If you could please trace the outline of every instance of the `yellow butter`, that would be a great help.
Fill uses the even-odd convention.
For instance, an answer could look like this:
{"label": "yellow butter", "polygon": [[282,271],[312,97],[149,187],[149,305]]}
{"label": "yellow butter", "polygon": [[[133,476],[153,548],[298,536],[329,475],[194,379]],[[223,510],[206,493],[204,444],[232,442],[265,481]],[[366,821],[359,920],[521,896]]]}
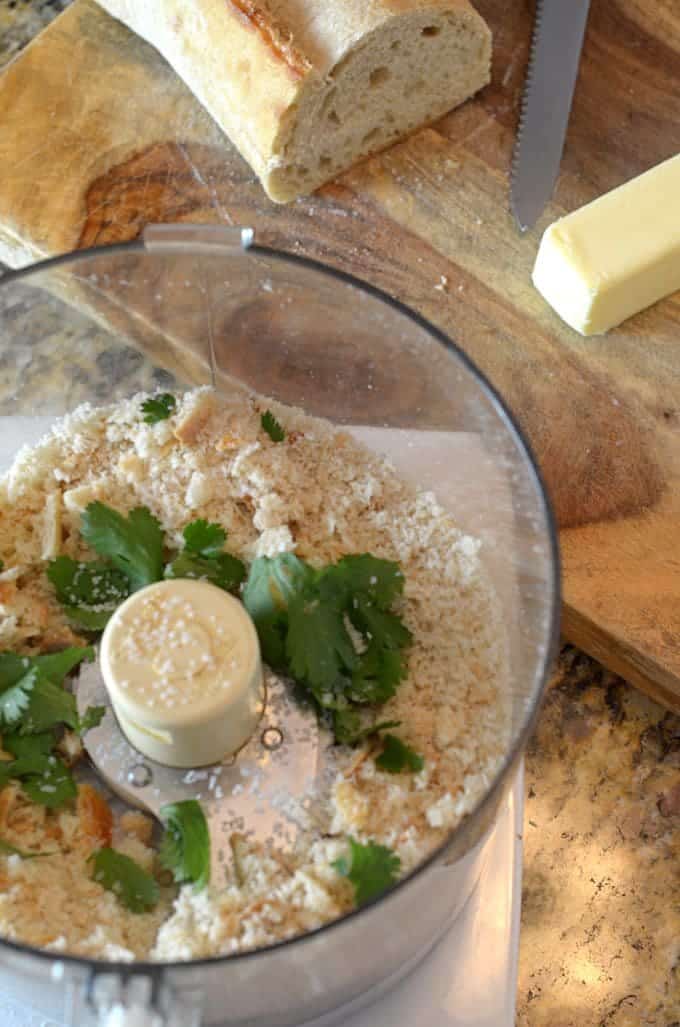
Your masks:
{"label": "yellow butter", "polygon": [[239,749],[253,733],[263,709],[263,681],[258,637],[254,624],[242,604],[228,593],[204,581],[175,579],[153,584],[131,595],[116,611],[104,631],[100,655],[102,673],[119,724],[133,746],[150,759],[169,766],[192,767],[217,763]]}
{"label": "yellow butter", "polygon": [[680,288],[680,158],[679,154],[552,224],[543,235],[533,273],[533,284],[564,321],[583,335],[602,333]]}

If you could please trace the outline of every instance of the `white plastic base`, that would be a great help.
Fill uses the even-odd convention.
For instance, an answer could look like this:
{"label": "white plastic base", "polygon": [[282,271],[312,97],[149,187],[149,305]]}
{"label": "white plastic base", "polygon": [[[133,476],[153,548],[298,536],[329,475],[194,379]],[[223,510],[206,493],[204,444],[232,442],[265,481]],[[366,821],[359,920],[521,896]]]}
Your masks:
{"label": "white plastic base", "polygon": [[[396,983],[388,981],[369,996],[362,996],[353,1007],[346,1007],[303,1027],[392,1027],[396,1024],[416,1024],[420,1027],[514,1027],[521,898],[522,859],[523,771],[521,767],[488,843],[479,882],[460,915],[444,936],[410,973]],[[0,1000],[0,1024],[4,1027],[62,1027],[61,1023],[12,1000],[11,996],[1,995]]]}

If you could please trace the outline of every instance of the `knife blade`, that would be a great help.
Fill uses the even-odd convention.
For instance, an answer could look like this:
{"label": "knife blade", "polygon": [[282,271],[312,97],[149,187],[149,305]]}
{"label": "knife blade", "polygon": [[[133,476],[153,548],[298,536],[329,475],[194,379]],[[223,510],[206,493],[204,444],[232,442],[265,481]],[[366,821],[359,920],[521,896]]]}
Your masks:
{"label": "knife blade", "polygon": [[511,173],[511,205],[520,229],[524,231],[535,223],[552,195],[559,170],[591,0],[537,0],[532,42]]}

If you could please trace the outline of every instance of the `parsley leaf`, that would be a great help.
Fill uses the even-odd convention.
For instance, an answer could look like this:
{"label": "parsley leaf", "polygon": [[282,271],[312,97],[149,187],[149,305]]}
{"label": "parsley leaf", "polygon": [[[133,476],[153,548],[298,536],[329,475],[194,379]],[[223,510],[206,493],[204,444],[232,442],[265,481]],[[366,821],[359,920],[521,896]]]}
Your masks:
{"label": "parsley leaf", "polygon": [[91,858],[93,865],[93,878],[106,889],[113,892],[127,909],[135,913],[142,913],[152,910],[157,904],[160,892],[157,881],[131,858],[109,847],[104,847],[96,852]]}
{"label": "parsley leaf", "polygon": [[52,809],[60,807],[68,801],[77,797],[77,787],[71,772],[63,761],[54,756],[49,756],[41,773],[22,776],[22,786],[27,795],[35,802]]}
{"label": "parsley leaf", "polygon": [[185,526],[183,533],[185,550],[197,555],[208,558],[219,555],[222,551],[227,536],[225,531],[219,524],[209,522],[204,519],[198,519]]}
{"label": "parsley leaf", "polygon": [[376,766],[381,770],[391,773],[401,773],[406,771],[419,772],[424,768],[424,759],[410,747],[393,734],[386,734],[383,738],[383,749],[380,755],[375,760]]}
{"label": "parsley leaf", "polygon": [[373,843],[362,845],[349,836],[350,856],[337,859],[332,865],[340,874],[348,878],[354,886],[356,903],[361,906],[383,892],[396,882],[401,866],[399,857],[389,848]]}
{"label": "parsley leaf", "polygon": [[27,710],[31,699],[31,694],[39,679],[39,671],[33,666],[23,677],[0,694],[0,726],[13,727],[19,723]]}
{"label": "parsley leaf", "polygon": [[89,504],[82,515],[81,532],[85,541],[101,556],[109,558],[113,565],[123,573],[128,580],[130,588],[134,591],[163,578],[163,533],[159,522],[146,507],[142,506],[131,510],[127,517],[98,501]]}
{"label": "parsley leaf", "polygon": [[143,421],[148,424],[155,424],[170,417],[175,412],[177,404],[175,396],[170,393],[162,393],[148,399],[143,402],[141,408],[144,415]]}
{"label": "parsley leaf", "polygon": [[59,556],[48,565],[47,576],[54,587],[58,601],[62,604],[69,619],[90,631],[102,630],[117,606],[130,594],[130,584],[126,574],[104,561],[78,562],[67,556]]}
{"label": "parsley leaf", "polygon": [[412,637],[410,632],[405,626],[398,616],[377,606],[371,599],[360,594],[353,598],[349,611],[349,616],[356,628],[369,638],[373,644],[389,649],[397,650],[410,644]]}
{"label": "parsley leaf", "polygon": [[186,547],[165,567],[165,578],[185,578],[205,580],[227,591],[233,592],[237,589],[246,576],[246,567],[240,559],[222,550],[226,537],[226,532],[217,524],[198,519],[186,526],[183,533]]}
{"label": "parsley leaf", "polygon": [[[31,735],[23,735],[17,732],[3,733],[2,740],[2,748],[15,757],[15,761],[23,763],[28,767],[32,767],[35,761],[39,762],[49,756],[55,743],[55,736],[53,731],[48,731],[43,733]],[[30,772],[40,772],[39,768]]]}
{"label": "parsley leaf", "polygon": [[210,838],[208,826],[203,810],[196,799],[165,805],[160,810],[160,817],[166,827],[159,853],[160,864],[172,872],[177,883],[193,882],[198,890],[204,889],[210,879]]}
{"label": "parsley leaf", "polygon": [[285,432],[279,421],[275,417],[271,411],[267,409],[261,416],[261,425],[263,429],[269,436],[272,441],[276,443],[282,442],[285,438]]}
{"label": "parsley leaf", "polygon": [[83,659],[92,659],[94,654],[91,648],[70,647],[59,652],[25,659],[12,653],[0,653],[0,725],[9,728],[18,727],[22,734],[37,734],[62,723],[77,730],[79,722],[74,696],[60,687],[64,679]]}

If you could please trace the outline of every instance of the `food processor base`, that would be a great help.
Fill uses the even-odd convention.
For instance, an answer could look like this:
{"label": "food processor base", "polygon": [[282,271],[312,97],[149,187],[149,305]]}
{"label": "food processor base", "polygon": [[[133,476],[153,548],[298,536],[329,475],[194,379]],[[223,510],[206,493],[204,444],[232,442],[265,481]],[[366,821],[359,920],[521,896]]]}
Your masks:
{"label": "food processor base", "polygon": [[[353,1002],[319,1019],[305,1023],[302,1027],[390,1027],[396,1024],[416,1024],[420,1027],[514,1027],[521,898],[522,859],[523,770],[521,765],[513,785],[501,806],[496,824],[488,840],[479,881],[456,920],[431,949],[421,954],[394,977]],[[4,1027],[62,1027],[62,1022],[31,1009],[6,993],[0,996],[0,1024]]]}

